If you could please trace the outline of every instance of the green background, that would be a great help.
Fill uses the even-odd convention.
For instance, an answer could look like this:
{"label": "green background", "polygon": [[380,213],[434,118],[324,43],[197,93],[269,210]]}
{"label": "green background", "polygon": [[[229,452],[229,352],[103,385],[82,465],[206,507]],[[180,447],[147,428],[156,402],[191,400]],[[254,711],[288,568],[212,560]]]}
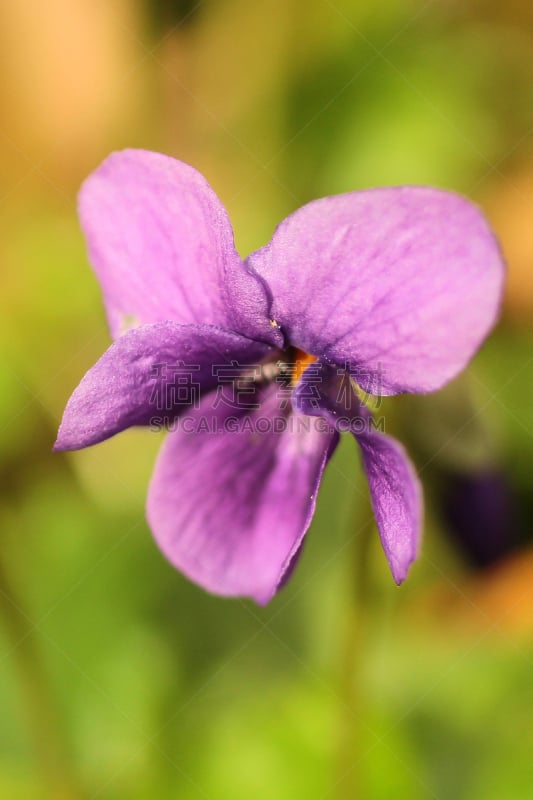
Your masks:
{"label": "green background", "polygon": [[[533,793],[533,553],[532,549],[533,343],[533,147],[533,10],[527,0],[385,0],[378,4],[340,0],[210,0],[198,2],[19,0],[0,6],[0,107],[0,262],[1,268],[0,359],[0,798],[245,800],[355,798],[522,800]],[[111,150],[129,146],[162,150],[203,171],[229,210],[242,254],[265,244],[278,220],[312,198],[370,186],[409,183],[432,184],[462,192],[482,206],[500,237],[510,269],[501,323],[463,375],[440,393],[422,398],[392,398],[383,405],[388,430],[407,443],[427,494],[423,553],[404,587],[394,587],[373,526],[357,451],[352,441],[344,441],[327,472],[304,554],[291,582],[268,607],[208,596],[174,571],[157,551],[143,516],[146,487],[161,437],[147,431],[131,431],[85,452],[52,455],[51,449],[64,405],[75,384],[109,344],[98,286],[88,264],[74,206],[80,182]],[[503,528],[501,554],[488,568],[474,568],[444,519],[443,500],[454,481],[497,473],[512,509]],[[486,518],[480,508],[469,522],[483,533]],[[357,560],[369,533],[364,570]]]}

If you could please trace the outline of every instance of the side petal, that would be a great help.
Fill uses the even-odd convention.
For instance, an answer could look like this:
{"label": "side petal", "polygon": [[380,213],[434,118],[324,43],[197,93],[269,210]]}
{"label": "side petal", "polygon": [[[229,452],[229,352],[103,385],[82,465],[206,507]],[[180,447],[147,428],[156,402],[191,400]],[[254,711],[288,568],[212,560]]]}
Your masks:
{"label": "side petal", "polygon": [[412,463],[401,444],[390,436],[369,430],[366,434],[357,433],[356,439],[361,448],[364,466],[368,481],[372,506],[381,540],[394,579],[398,585],[405,580],[410,566],[417,557],[421,538],[422,502],[422,495],[419,481]]}
{"label": "side petal", "polygon": [[368,480],[371,502],[381,540],[394,580],[399,584],[406,578],[410,566],[417,556],[421,537],[422,507],[422,492],[416,472],[407,454],[401,444],[393,438],[377,431],[373,424],[371,414],[355,395],[347,375],[340,377],[333,368],[323,364],[312,364],[303,374],[293,393],[293,407],[301,413],[322,416],[335,430],[352,433],[362,451],[363,464]]}
{"label": "side petal", "polygon": [[249,267],[266,281],[274,298],[270,314],[293,345],[324,360],[348,367],[360,385],[372,393],[426,392],[438,389],[466,365],[494,323],[500,306],[504,268],[499,248],[484,217],[474,205],[458,195],[425,187],[396,187],[328,197],[304,206],[281,223],[269,244],[249,257]]}
{"label": "side petal", "polygon": [[267,312],[268,300],[260,280],[248,273],[235,249],[231,224],[222,203],[204,178],[191,166],[162,154],[139,150],[127,150],[112,154],[85,182],[78,197],[80,218],[87,240],[90,259],[102,287],[111,330],[115,337],[136,325],[168,320],[181,324],[212,324],[236,330],[250,337],[277,344],[281,334],[269,323]]}
{"label": "side petal", "polygon": [[337,435],[326,425],[279,411],[275,388],[271,384],[258,398],[259,408],[247,410],[220,406],[216,409],[206,400],[199,409],[181,420],[188,428],[176,430],[168,436],[156,465],[148,494],[147,517],[157,543],[168,560],[192,580],[211,592],[222,595],[251,597],[260,604],[266,604],[282,585],[287,572],[291,570],[313,516],[318,488],[324,468],[338,440]]}
{"label": "side petal", "polygon": [[177,415],[191,404],[199,404],[200,392],[209,392],[218,382],[218,365],[233,364],[236,368],[256,362],[263,358],[268,348],[232,332],[210,326],[182,325],[167,322],[147,325],[135,328],[121,336],[86,374],[72,395],[66,407],[54,450],[74,450],[98,443],[129,427],[136,425],[148,425],[153,419],[166,420]]}

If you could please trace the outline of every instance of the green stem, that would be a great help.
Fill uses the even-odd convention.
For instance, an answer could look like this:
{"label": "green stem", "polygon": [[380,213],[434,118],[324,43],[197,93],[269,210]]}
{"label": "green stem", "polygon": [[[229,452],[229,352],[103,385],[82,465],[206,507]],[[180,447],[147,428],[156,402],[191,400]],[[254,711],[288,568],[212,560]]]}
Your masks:
{"label": "green stem", "polygon": [[49,684],[41,652],[35,637],[35,628],[22,607],[3,566],[0,561],[0,615],[10,648],[10,652],[19,686],[20,697],[27,728],[40,778],[42,795],[51,800],[82,800],[84,793],[77,787],[73,777],[71,763],[59,721],[56,706]]}
{"label": "green stem", "polygon": [[344,627],[341,646],[339,676],[340,700],[335,788],[337,800],[356,800],[363,797],[359,764],[363,749],[361,731],[364,706],[363,670],[365,651],[366,610],[369,588],[369,552],[373,529],[373,525],[369,522],[360,531],[355,538],[352,558],[350,564],[349,602],[344,619]]}

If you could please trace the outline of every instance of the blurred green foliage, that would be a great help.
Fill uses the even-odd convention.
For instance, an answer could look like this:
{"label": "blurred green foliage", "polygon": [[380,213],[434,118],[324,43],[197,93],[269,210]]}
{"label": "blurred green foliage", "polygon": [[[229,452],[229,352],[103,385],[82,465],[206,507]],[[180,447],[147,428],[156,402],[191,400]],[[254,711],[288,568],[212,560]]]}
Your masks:
{"label": "blurred green foliage", "polygon": [[[0,88],[5,115],[0,160],[2,303],[0,322],[1,535],[0,696],[0,797],[131,800],[174,797],[224,800],[350,797],[356,780],[363,798],[519,800],[531,796],[533,612],[531,588],[533,328],[533,240],[507,221],[530,213],[532,180],[532,13],[525,1],[468,4],[390,0],[377,6],[345,0],[173,3],[126,0],[105,6],[55,0],[38,10],[25,1],[1,10],[1,38],[7,66]],[[437,396],[386,401],[387,428],[410,444],[429,498],[423,555],[403,588],[394,587],[374,535],[358,674],[364,687],[353,705],[342,695],[343,639],[352,593],[352,552],[371,521],[355,446],[344,441],[328,470],[303,558],[288,587],[266,608],[210,597],[175,572],[156,550],[144,519],[144,493],[161,437],[135,430],[86,452],[54,455],[50,452],[65,400],[108,343],[98,287],[88,265],[76,219],[75,198],[78,183],[110,150],[131,145],[168,151],[204,172],[229,208],[242,252],[261,246],[283,215],[316,196],[382,184],[429,183],[464,192],[485,207],[510,254],[510,285],[501,325],[464,376]],[[475,470],[487,465],[502,470],[517,506],[523,551],[481,574],[472,574],[447,536],[438,504],[442,470]],[[358,731],[347,769],[338,764],[340,730]],[[49,733],[51,756],[43,756],[43,729]]]}

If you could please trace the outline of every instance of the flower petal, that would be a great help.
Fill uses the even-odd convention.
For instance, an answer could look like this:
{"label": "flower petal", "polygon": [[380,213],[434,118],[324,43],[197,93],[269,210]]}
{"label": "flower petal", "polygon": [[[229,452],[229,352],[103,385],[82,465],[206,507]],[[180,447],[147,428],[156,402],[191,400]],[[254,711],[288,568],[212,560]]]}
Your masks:
{"label": "flower petal", "polygon": [[368,432],[355,434],[358,443],[362,449],[363,462],[369,485],[371,501],[382,544],[395,581],[399,584],[405,580],[410,566],[417,557],[421,537],[422,495],[419,481],[411,461],[401,444],[393,438],[384,434],[369,430]]}
{"label": "flower petal", "polygon": [[371,414],[355,395],[347,375],[342,378],[328,365],[314,363],[304,372],[293,394],[293,405],[297,411],[310,415],[320,415],[335,429],[353,434],[362,451],[363,462],[369,485],[371,502],[382,544],[395,581],[399,584],[406,578],[410,566],[417,556],[421,537],[422,495],[420,484],[414,468],[402,445],[393,438],[377,431],[372,422]]}
{"label": "flower petal", "polygon": [[[313,515],[318,488],[324,468],[338,440],[337,435],[322,423],[280,411],[275,386],[271,385],[256,396],[261,406],[255,410],[221,406],[215,409],[208,399],[187,418],[188,433],[180,429],[169,434],[156,465],[148,495],[147,516],[158,546],[171,563],[207,590],[221,595],[250,597],[262,604],[268,602],[283,583],[286,572],[291,569]],[[286,428],[282,433],[272,429],[275,423]]]}
{"label": "flower petal", "polygon": [[66,407],[54,450],[75,450],[97,443],[133,425],[147,425],[154,419],[163,420],[175,417],[191,404],[199,402],[200,392],[209,392],[219,381],[217,366],[231,364],[238,368],[261,359],[269,348],[235,333],[211,326],[185,325],[164,322],[134,328],[119,338],[86,374],[72,395]]}
{"label": "flower petal", "polygon": [[269,322],[267,314],[267,297],[260,280],[248,273],[235,249],[231,225],[224,207],[205,179],[192,167],[165,155],[141,150],[127,150],[110,155],[84,183],[79,196],[79,214],[88,243],[90,259],[102,287],[112,334],[116,337],[135,325],[168,320],[182,324],[212,324],[236,330],[252,338],[279,344],[280,334]]}
{"label": "flower petal", "polygon": [[292,345],[336,364],[348,365],[355,379],[368,391],[375,393],[426,392],[439,388],[465,366],[495,321],[500,301],[504,271],[500,250],[483,216],[473,204],[455,194],[424,187],[399,187],[358,192],[321,199],[301,208],[281,223],[269,244],[249,257],[249,266],[267,282],[274,299],[270,312]]}

